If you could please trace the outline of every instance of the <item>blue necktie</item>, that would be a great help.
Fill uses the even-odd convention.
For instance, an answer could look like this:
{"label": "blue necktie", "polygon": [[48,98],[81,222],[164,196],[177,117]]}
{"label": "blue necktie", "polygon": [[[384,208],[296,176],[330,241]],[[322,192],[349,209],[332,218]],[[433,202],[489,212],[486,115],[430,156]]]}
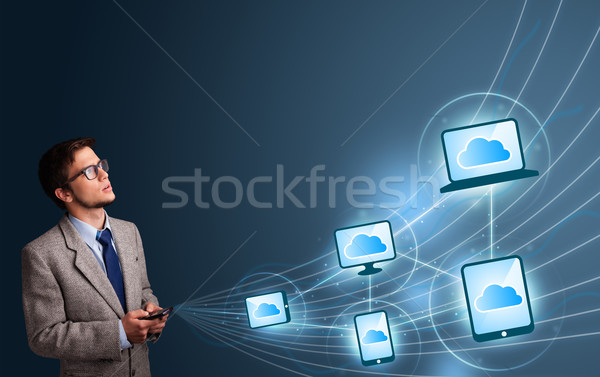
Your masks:
{"label": "blue necktie", "polygon": [[118,257],[112,243],[112,238],[110,230],[107,228],[102,231],[98,240],[103,246],[103,255],[108,278],[115,291],[124,310],[126,312],[124,289],[122,273],[120,267]]}

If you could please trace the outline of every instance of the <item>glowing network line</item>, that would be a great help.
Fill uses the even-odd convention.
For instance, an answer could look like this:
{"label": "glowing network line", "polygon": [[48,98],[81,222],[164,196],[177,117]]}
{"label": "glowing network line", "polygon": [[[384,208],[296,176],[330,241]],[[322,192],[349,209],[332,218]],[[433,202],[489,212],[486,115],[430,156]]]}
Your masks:
{"label": "glowing network line", "polygon": [[[241,293],[231,293],[227,295],[222,296],[205,298],[206,297],[201,297],[193,301],[203,303],[208,301],[220,299],[238,295],[244,295],[248,293],[260,292],[261,289],[255,289]],[[334,254],[336,252],[335,250],[328,253],[301,265],[286,270],[279,273],[281,275],[285,275],[294,270],[298,269],[314,262],[318,259]],[[317,275],[330,271],[337,269],[337,266],[332,266],[332,267],[301,277],[294,279],[297,281],[304,280]],[[250,282],[237,285],[237,288],[242,288],[247,286],[254,285],[258,283],[266,281],[274,277],[275,276],[270,276],[263,278],[259,279]],[[271,287],[278,287],[286,284],[284,283],[280,283],[276,285],[271,285]],[[228,289],[217,292],[220,293],[226,293],[231,291],[231,289]]]}
{"label": "glowing network line", "polygon": [[[299,265],[279,273],[283,275],[301,268],[327,257],[336,253],[336,250],[332,250],[320,256],[309,261]],[[214,292],[198,298],[198,300],[203,300],[209,297],[219,294],[226,293],[230,291],[229,289],[225,289],[220,291]],[[260,280],[247,283],[244,285],[237,286],[240,288],[250,285],[255,284],[259,282],[264,281],[269,279],[269,277]],[[226,297],[228,296],[223,296]]]}
{"label": "glowing network line", "polygon": [[489,87],[485,96],[471,121],[472,124],[481,110],[495,83],[498,77],[510,50],[519,27],[527,4],[527,0],[525,0],[518,19],[516,26],[514,30],[508,46],[505,53],[492,82]]}
{"label": "glowing network line", "polygon": [[319,286],[324,283],[339,275],[341,273],[345,271],[343,270],[341,270],[339,271],[333,275],[323,280],[316,285],[311,288],[300,293],[295,297],[294,298],[289,300],[288,302],[290,303],[296,299],[318,287]]}
{"label": "glowing network line", "polygon": [[[462,349],[462,351],[469,351],[483,349],[512,346],[522,344],[533,343],[571,338],[576,337],[596,335],[600,335],[600,332],[591,332],[589,333],[575,334],[562,337],[549,338],[543,339],[538,339],[521,342],[514,342],[505,344]],[[600,311],[600,308],[598,308],[561,316],[545,320],[538,321],[537,324],[547,323],[563,319],[594,313]],[[193,322],[205,323],[213,329],[217,328],[219,333],[248,335],[237,331],[233,331],[226,327],[213,323],[207,322],[197,318],[192,318]],[[284,346],[263,341],[257,339],[265,339],[259,336],[249,335],[246,339],[257,343],[264,344],[269,346],[283,348]],[[415,353],[404,353],[398,355],[408,355],[415,356],[424,354],[441,353],[449,353],[443,350],[441,351]],[[417,343],[411,343],[401,344],[397,346],[415,345],[423,343],[436,343],[441,340],[433,340]],[[461,336],[450,338],[441,338],[444,340],[462,339],[471,337],[470,333],[469,335]],[[314,353],[319,351],[296,348],[292,348],[295,350],[302,352]],[[330,353],[334,355],[353,355],[356,353]],[[295,344],[301,344],[303,343],[281,341],[282,343]],[[336,346],[343,348],[354,348],[351,346]],[[339,330],[354,330],[346,328],[336,328]],[[410,331],[410,330],[395,332],[394,334]],[[323,346],[318,344],[311,344],[308,346]],[[322,336],[329,339],[332,336]],[[284,348],[292,349],[288,345]],[[253,340],[249,338],[255,338],[258,340]]]}
{"label": "glowing network line", "polygon": [[[600,32],[600,26],[596,32],[583,58],[580,62],[576,70],[568,84],[566,88],[545,121],[544,122],[544,126],[548,122],[561,102],[579,72],[579,71],[586,59],[592,47],[595,42],[599,32]],[[526,146],[525,150],[527,150],[531,142]],[[537,132],[534,136],[534,140],[537,135]]]}
{"label": "glowing network line", "polygon": [[[558,6],[552,22],[548,32],[546,36],[542,46],[530,71],[526,79],[524,84],[518,94],[515,100],[518,101],[529,81],[546,46],[548,40],[553,29],[558,15],[562,6],[563,0],[561,0]],[[508,119],[517,102],[515,102],[509,110],[506,116]]]}

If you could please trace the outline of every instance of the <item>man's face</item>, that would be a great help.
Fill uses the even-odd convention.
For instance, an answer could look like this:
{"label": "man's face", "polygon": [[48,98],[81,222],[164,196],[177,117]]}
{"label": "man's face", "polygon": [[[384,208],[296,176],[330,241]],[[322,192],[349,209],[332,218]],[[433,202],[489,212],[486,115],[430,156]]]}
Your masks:
{"label": "man's face", "polygon": [[[98,176],[92,180],[88,180],[83,174],[77,177],[74,181],[69,184],[72,194],[72,201],[66,205],[74,205],[89,209],[94,208],[101,208],[110,204],[115,200],[115,196],[108,178],[108,173],[98,167]],[[85,147],[74,153],[74,161],[69,168],[69,172],[68,177],[70,178],[79,173],[88,166],[97,164],[101,161],[91,148]]]}

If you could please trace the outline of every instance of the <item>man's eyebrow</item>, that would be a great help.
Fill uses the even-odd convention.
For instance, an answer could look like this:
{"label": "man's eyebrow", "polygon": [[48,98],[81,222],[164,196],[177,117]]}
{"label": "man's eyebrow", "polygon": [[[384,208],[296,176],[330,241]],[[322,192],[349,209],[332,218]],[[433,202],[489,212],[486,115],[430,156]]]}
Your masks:
{"label": "man's eyebrow", "polygon": [[87,169],[87,168],[92,166],[97,165],[101,162],[99,161],[103,161],[100,159],[99,159],[96,164],[93,164],[85,166],[83,169]]}

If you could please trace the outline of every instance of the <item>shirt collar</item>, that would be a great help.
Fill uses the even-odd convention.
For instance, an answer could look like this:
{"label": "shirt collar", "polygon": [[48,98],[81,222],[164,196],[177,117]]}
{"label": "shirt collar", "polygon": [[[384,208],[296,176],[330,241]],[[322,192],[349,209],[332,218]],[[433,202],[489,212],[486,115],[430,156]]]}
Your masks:
{"label": "shirt collar", "polygon": [[105,221],[104,228],[100,230],[97,229],[93,226],[75,217],[70,214],[68,214],[69,219],[74,226],[77,230],[86,244],[91,245],[98,239],[100,235],[103,230],[108,229],[112,232],[112,229],[110,225],[108,215],[105,210]]}

